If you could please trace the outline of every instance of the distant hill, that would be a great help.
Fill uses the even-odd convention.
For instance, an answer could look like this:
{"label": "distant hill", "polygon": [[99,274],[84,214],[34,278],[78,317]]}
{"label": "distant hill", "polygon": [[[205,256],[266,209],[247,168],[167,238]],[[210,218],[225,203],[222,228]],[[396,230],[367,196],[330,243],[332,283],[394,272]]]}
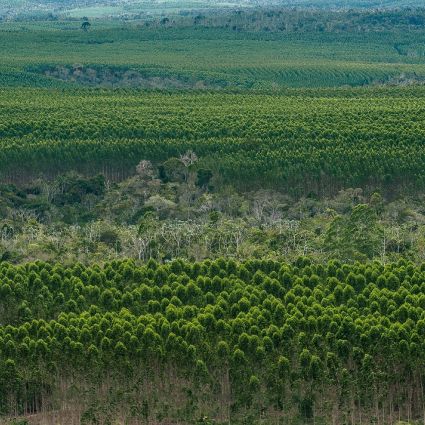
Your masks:
{"label": "distant hill", "polygon": [[147,15],[170,14],[190,10],[227,9],[258,7],[286,7],[309,8],[338,9],[358,8],[363,9],[417,7],[425,7],[423,0],[1,0],[0,5],[0,18],[18,18],[25,19],[29,16],[33,17],[38,15],[40,19],[48,15],[63,16],[78,18],[84,16],[95,18],[117,16],[133,16],[137,14]]}
{"label": "distant hill", "polygon": [[[390,8],[413,7],[423,7],[424,3],[423,0],[277,0],[276,3],[287,6],[323,7],[328,8],[385,8],[392,7]],[[261,3],[265,4],[268,3],[266,0]]]}
{"label": "distant hill", "polygon": [[115,0],[14,0],[4,0],[1,7],[10,9],[26,7],[35,8],[64,8],[87,7],[100,4],[112,6],[118,6],[122,5],[147,7],[151,6],[163,7],[170,6],[183,8],[200,6],[205,7],[206,5],[215,6],[222,6],[226,4],[231,6],[236,5],[242,6],[251,5],[265,6],[270,5],[299,6],[314,7],[329,7],[333,8],[348,7],[372,8],[383,7],[419,7],[424,6],[423,0],[236,0],[232,1],[216,0]]}

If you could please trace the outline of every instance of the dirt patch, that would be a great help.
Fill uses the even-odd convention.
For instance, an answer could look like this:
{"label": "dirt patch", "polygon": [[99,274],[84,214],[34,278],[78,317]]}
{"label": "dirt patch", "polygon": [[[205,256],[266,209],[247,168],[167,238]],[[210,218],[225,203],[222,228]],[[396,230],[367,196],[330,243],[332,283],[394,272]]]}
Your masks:
{"label": "dirt patch", "polygon": [[73,65],[42,66],[28,70],[31,72],[41,74],[45,76],[63,81],[91,87],[105,87],[110,88],[121,87],[138,88],[161,89],[188,89],[193,88],[200,89],[223,88],[225,84],[189,77],[173,75],[169,72],[160,70],[150,71],[143,71],[135,69],[119,67],[93,66],[75,64]]}

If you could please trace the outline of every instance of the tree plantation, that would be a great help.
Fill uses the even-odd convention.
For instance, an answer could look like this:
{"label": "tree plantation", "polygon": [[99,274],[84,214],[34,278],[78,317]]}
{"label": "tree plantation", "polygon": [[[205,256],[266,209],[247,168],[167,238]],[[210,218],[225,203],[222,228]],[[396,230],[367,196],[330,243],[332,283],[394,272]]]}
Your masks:
{"label": "tree plantation", "polygon": [[425,9],[419,0],[34,0],[0,0],[0,425],[425,425]]}
{"label": "tree plantation", "polygon": [[321,196],[335,193],[342,188],[367,187],[390,190],[423,190],[425,183],[424,119],[424,90],[421,86],[407,89],[394,88],[319,90],[291,90],[283,94],[239,93],[180,93],[86,90],[47,91],[42,89],[4,89],[0,101],[2,112],[0,119],[0,173],[6,181],[24,182],[41,174],[52,177],[65,171],[76,170],[86,174],[103,173],[109,179],[118,180],[129,176],[142,158],[156,162],[178,156],[188,150],[195,150],[202,166],[218,172],[226,182],[244,189],[254,187],[277,188],[287,193],[300,196],[312,193]]}
{"label": "tree plantation", "polygon": [[182,423],[198,418],[213,418],[220,422],[245,423],[249,419],[267,417],[271,423],[286,423],[294,418],[304,419],[315,418],[316,423],[390,423],[399,417],[414,419],[423,417],[424,392],[423,388],[425,319],[424,269],[403,261],[385,266],[375,263],[347,265],[334,261],[321,265],[302,257],[292,264],[271,261],[251,260],[241,263],[223,259],[198,263],[189,263],[177,260],[162,266],[152,260],[140,267],[128,260],[87,267],[77,264],[67,267],[39,262],[16,266],[2,264],[0,290],[1,412],[10,415],[34,414],[79,416],[84,423],[104,423],[118,417],[134,423],[154,423],[161,420]]}

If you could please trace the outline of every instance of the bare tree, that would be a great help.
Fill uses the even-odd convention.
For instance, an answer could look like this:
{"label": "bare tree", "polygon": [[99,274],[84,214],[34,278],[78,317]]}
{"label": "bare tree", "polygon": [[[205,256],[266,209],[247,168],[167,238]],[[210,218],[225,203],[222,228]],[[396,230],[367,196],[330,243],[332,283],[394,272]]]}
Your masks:
{"label": "bare tree", "polygon": [[180,155],[179,159],[182,164],[183,164],[185,168],[184,173],[184,179],[187,183],[189,176],[189,167],[198,161],[198,158],[196,154],[192,150],[188,150],[185,154]]}
{"label": "bare tree", "polygon": [[136,171],[139,176],[144,179],[150,179],[153,177],[154,173],[153,165],[152,165],[151,161],[147,160],[141,160],[137,166],[136,167]]}
{"label": "bare tree", "polygon": [[185,154],[181,155],[180,156],[180,160],[187,169],[189,167],[198,161],[198,157],[197,157],[196,153],[191,150],[188,150]]}
{"label": "bare tree", "polygon": [[53,201],[56,195],[58,195],[60,190],[59,186],[57,182],[57,181],[50,182],[45,180],[41,180],[39,181],[41,188],[41,190],[46,199],[49,203]]}
{"label": "bare tree", "polygon": [[26,223],[32,221],[37,221],[39,217],[38,214],[32,211],[27,210],[23,209],[16,209],[11,211],[11,216],[12,220],[17,221],[22,223]]}
{"label": "bare tree", "polygon": [[145,260],[148,256],[148,252],[150,244],[154,240],[156,236],[156,232],[152,231],[140,232],[138,228],[134,226],[134,227],[130,229],[130,234],[128,239],[127,239],[130,243],[130,250],[134,253],[139,260]]}

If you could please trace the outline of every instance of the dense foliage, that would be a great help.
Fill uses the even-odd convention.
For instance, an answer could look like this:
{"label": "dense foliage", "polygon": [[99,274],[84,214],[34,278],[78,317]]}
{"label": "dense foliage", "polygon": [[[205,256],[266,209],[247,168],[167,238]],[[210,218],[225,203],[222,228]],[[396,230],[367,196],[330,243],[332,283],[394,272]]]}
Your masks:
{"label": "dense foliage", "polygon": [[[340,188],[357,187],[389,190],[404,189],[422,190],[424,186],[422,132],[422,88],[321,89],[282,91],[282,87],[309,87],[423,84],[425,75],[423,41],[423,10],[407,10],[380,12],[317,12],[283,11],[276,10],[218,14],[216,18],[200,15],[158,21],[94,21],[88,31],[81,30],[81,21],[60,21],[29,23],[3,22],[0,27],[4,53],[0,60],[0,77],[2,85],[0,123],[0,175],[3,180],[21,183],[42,175],[49,177],[72,170],[87,174],[103,173],[108,179],[118,180],[129,176],[142,158],[157,164],[192,148],[200,157],[200,167],[210,169],[225,182],[243,188],[272,187],[296,196],[312,193],[320,196],[336,193]],[[81,86],[102,87],[106,90],[81,90]],[[140,88],[171,90],[144,92]],[[222,25],[228,17],[231,24]],[[189,88],[201,90],[188,93]]]}
{"label": "dense foliage", "polygon": [[90,174],[101,172],[108,178],[116,180],[134,173],[134,167],[143,158],[157,163],[181,154],[192,148],[200,158],[199,167],[211,169],[222,177],[223,181],[244,188],[273,187],[295,195],[313,193],[319,196],[335,192],[344,187],[366,187],[421,190],[425,187],[424,114],[424,88],[409,88],[387,88],[347,90],[294,90],[282,94],[202,93],[175,93],[123,91],[4,89],[1,96],[0,133],[0,170],[3,180],[24,181],[43,173],[49,177],[71,169]]}
{"label": "dense foliage", "polygon": [[[156,88],[174,88],[167,80],[174,79],[195,88],[252,88],[360,86],[375,83],[384,83],[404,73],[408,76],[407,81],[423,78],[425,74],[424,35],[424,14],[423,10],[406,12],[387,12],[382,14],[301,12],[273,11],[239,13],[213,16],[200,14],[177,20],[172,19],[124,21],[92,21],[89,31],[81,30],[81,21],[7,22],[0,23],[0,34],[3,54],[0,59],[0,81],[3,86],[32,86],[45,87],[81,84],[111,87],[144,87],[144,79],[157,78]],[[79,72],[60,72],[63,68],[72,69],[77,68]],[[141,78],[125,78],[133,73],[140,74]],[[86,79],[80,78],[82,66]],[[116,78],[115,72],[126,74]]]}
{"label": "dense foliage", "polygon": [[[41,423],[132,424],[208,423],[227,424],[383,424],[425,419],[425,212],[422,204],[425,185],[425,14],[419,9],[366,12],[352,11],[248,10],[215,14],[190,13],[108,20],[57,19],[41,1],[36,4],[44,20],[20,21],[8,4],[1,9],[0,108],[0,421],[22,416]],[[122,6],[100,2],[84,11],[94,14]],[[59,7],[82,4],[74,0],[49,2]],[[17,7],[24,11],[30,4],[20,0]],[[362,0],[349,3],[362,7]]]}
{"label": "dense foliage", "polygon": [[85,263],[102,263],[120,258],[132,258],[138,260],[153,258],[161,263],[177,257],[197,261],[224,256],[238,260],[265,258],[291,260],[306,254],[317,261],[324,262],[330,259],[339,259],[345,262],[374,260],[389,262],[405,258],[420,264],[425,258],[425,216],[423,196],[394,198],[384,198],[377,192],[370,193],[359,188],[341,191],[331,198],[304,197],[297,199],[278,191],[260,189],[242,193],[230,185],[222,185],[220,177],[205,168],[197,168],[197,163],[186,169],[179,158],[169,158],[155,170],[153,166],[142,174],[139,163],[137,175],[118,183],[109,183],[101,176],[85,177],[74,174],[60,175],[52,181],[38,179],[22,186],[0,185],[0,260],[18,263],[39,260],[69,264],[78,261]]}
{"label": "dense foliage", "polygon": [[68,267],[37,262],[18,266],[0,264],[0,351],[0,408],[3,415],[71,409],[91,423],[113,417],[132,418],[139,423],[170,419],[190,422],[205,416],[224,422],[244,419],[246,424],[263,417],[272,423],[291,418],[315,418],[330,423],[358,423],[361,416],[363,422],[393,423],[394,418],[413,419],[421,415],[424,400],[425,318],[424,270],[405,262],[384,266],[378,263],[345,265],[335,261],[322,265],[311,264],[309,260],[300,257],[294,265],[270,261],[249,261],[242,263],[221,259],[199,263],[176,261],[161,266],[151,259],[146,265],[137,266],[130,261],[108,263],[104,267],[75,265]]}

